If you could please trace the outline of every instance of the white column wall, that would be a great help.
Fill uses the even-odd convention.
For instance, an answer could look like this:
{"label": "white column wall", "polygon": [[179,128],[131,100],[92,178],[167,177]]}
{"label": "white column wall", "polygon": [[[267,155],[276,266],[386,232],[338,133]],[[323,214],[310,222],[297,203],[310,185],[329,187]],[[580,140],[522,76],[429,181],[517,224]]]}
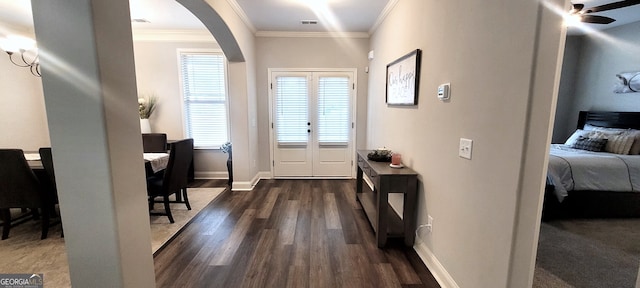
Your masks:
{"label": "white column wall", "polygon": [[41,53],[42,80],[56,171],[59,199],[72,285],[78,287],[155,287],[155,281],[151,246],[145,177],[137,107],[137,99],[128,0],[79,0],[75,1],[32,1],[36,36]]}

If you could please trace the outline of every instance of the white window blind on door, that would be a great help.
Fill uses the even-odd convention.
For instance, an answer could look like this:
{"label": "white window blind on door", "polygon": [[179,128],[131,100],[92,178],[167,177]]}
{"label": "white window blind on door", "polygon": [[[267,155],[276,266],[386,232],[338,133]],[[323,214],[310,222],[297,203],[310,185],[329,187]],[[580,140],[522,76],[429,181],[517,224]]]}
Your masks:
{"label": "white window blind on door", "polygon": [[349,114],[350,116],[350,86],[348,77],[320,77],[318,80],[317,102],[318,100],[318,141],[320,145],[348,145],[349,141],[350,123]]}
{"label": "white window blind on door", "polygon": [[186,130],[188,138],[194,138],[194,147],[207,148],[218,147],[228,141],[228,128],[225,64],[225,59],[223,53],[198,53],[180,52],[180,58]]}
{"label": "white window blind on door", "polygon": [[309,120],[308,113],[308,84],[307,77],[303,76],[282,76],[276,78],[276,137],[279,145],[306,145],[308,141],[308,129],[311,129],[307,124]]}

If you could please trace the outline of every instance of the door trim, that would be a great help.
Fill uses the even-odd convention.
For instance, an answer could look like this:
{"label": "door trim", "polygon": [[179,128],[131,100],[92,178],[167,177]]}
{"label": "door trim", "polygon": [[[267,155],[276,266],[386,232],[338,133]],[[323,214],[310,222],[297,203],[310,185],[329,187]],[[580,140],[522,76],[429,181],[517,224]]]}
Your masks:
{"label": "door trim", "polygon": [[[269,127],[269,137],[270,161],[272,165],[270,167],[270,173],[274,179],[284,178],[291,179],[316,179],[320,178],[327,179],[354,179],[356,175],[356,169],[357,165],[356,158],[356,144],[358,123],[357,122],[357,103],[358,81],[357,68],[268,68],[267,75],[268,82],[267,85],[268,93]],[[272,85],[272,74],[279,72],[342,72],[353,73],[353,79],[354,89],[352,95],[352,110],[351,112],[353,116],[352,121],[352,136],[351,159],[352,163],[351,168],[351,175],[346,177],[275,177],[274,168],[273,164],[275,160],[274,151],[273,126],[274,121],[273,116],[273,89],[271,89]]]}

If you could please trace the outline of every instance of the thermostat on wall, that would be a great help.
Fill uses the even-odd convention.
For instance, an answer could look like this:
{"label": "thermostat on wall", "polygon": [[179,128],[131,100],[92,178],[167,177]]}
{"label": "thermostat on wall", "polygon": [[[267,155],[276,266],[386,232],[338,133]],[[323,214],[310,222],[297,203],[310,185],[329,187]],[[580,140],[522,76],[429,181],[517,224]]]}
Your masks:
{"label": "thermostat on wall", "polygon": [[449,100],[450,98],[450,83],[445,83],[447,84],[443,84],[438,87],[437,96],[439,100],[444,101]]}

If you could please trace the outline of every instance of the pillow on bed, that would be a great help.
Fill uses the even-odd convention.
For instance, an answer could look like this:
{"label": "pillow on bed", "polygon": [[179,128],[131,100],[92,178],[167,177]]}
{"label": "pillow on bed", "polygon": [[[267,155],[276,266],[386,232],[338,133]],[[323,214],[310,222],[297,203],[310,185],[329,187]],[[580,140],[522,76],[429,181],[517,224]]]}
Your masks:
{"label": "pillow on bed", "polygon": [[[630,151],[636,137],[627,135],[631,129],[623,128],[613,128],[596,126],[588,124],[584,124],[584,130],[592,132],[588,137],[593,138],[602,138],[609,139],[603,151],[611,153],[627,155]],[[638,149],[640,154],[640,142]]]}
{"label": "pillow on bed", "polygon": [[573,146],[577,140],[581,137],[585,137],[588,138],[591,133],[592,135],[593,131],[588,131],[580,129],[577,129],[566,141],[564,144],[568,146],[573,147]]}
{"label": "pillow on bed", "polygon": [[629,154],[629,152],[635,140],[635,135],[631,135],[626,133],[618,134],[608,134],[605,132],[596,131],[588,137],[590,138],[607,139],[606,146],[605,144],[604,151],[606,152],[625,155]]}
{"label": "pillow on bed", "polygon": [[635,140],[632,145],[629,154],[632,155],[636,155],[640,154],[640,130],[631,129],[626,133],[629,135],[633,136]]}
{"label": "pillow on bed", "polygon": [[602,152],[607,143],[608,140],[604,138],[597,138],[579,137],[572,146],[573,148],[590,151],[597,152]]}

